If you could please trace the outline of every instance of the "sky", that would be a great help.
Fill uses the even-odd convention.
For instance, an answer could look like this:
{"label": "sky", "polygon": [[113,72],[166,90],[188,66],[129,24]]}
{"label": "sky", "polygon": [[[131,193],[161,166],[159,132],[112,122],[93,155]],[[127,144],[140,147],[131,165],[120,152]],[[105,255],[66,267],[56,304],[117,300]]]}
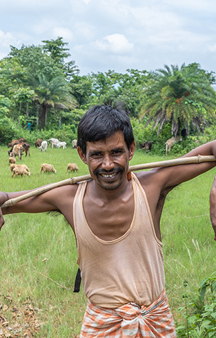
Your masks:
{"label": "sky", "polygon": [[65,61],[74,60],[80,71],[80,75],[84,75],[111,70],[121,73],[125,73],[127,69],[134,69],[152,71],[162,68],[166,65],[181,65],[195,62],[200,64],[203,69],[216,72],[216,0],[147,0],[33,0],[2,0],[0,6],[0,60],[10,52],[10,45],[20,48],[23,44],[27,46],[43,44],[41,40],[49,40],[63,37],[63,41],[68,43],[69,52],[72,56]]}

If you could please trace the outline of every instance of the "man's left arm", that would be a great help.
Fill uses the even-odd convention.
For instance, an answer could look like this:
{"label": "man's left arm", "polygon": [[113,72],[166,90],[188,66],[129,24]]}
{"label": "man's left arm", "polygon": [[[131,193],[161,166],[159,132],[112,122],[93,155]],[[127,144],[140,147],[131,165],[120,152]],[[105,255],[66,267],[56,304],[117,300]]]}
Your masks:
{"label": "man's left arm", "polygon": [[163,180],[163,189],[168,187],[171,186],[175,186],[191,179],[211,169],[216,166],[216,140],[215,140],[202,145],[194,149],[185,155],[184,154],[183,158],[188,157],[199,156],[197,155],[206,156],[211,155],[215,156],[215,163],[214,161],[210,162],[206,162],[195,164],[186,164],[180,165],[175,167],[165,168],[164,173],[160,176],[164,176],[162,180]]}
{"label": "man's left arm", "polygon": [[212,225],[215,235],[214,239],[216,242],[216,175],[215,175],[213,183],[210,194],[210,217]]}

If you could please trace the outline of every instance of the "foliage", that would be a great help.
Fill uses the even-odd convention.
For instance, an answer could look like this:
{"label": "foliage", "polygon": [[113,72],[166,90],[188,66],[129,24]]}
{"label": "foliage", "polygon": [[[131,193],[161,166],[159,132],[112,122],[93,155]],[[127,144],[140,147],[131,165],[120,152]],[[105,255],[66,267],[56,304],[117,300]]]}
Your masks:
{"label": "foliage", "polygon": [[17,126],[15,122],[10,118],[9,118],[3,114],[1,111],[0,116],[0,144],[6,144],[10,142],[13,138],[17,138],[18,137]]}
{"label": "foliage", "polygon": [[153,73],[151,79],[148,83],[147,87],[144,91],[143,95],[145,102],[141,110],[140,116],[141,120],[146,114],[149,118],[147,122],[154,121],[154,128],[158,128],[157,130],[158,136],[164,126],[169,120],[172,124],[171,133],[176,136],[180,134],[181,129],[186,128],[188,135],[190,126],[194,127],[195,126],[198,132],[203,131],[208,116],[214,116],[214,112],[216,101],[216,94],[211,85],[210,76],[209,74],[200,68],[199,64],[194,63],[187,66],[183,64],[180,69],[176,66],[171,65],[170,69],[166,64],[164,69],[160,69]]}
{"label": "foliage", "polygon": [[3,95],[0,95],[0,116],[3,117],[4,115],[8,115],[9,111],[10,111],[11,101],[11,100]]}
{"label": "foliage", "polygon": [[69,49],[64,47],[68,45],[68,43],[64,42],[62,37],[58,37],[56,40],[50,39],[52,40],[43,40],[41,41],[45,44],[42,46],[44,52],[52,58],[57,66],[61,68],[64,72],[68,80],[69,80],[78,74],[79,70],[77,66],[75,65],[75,61],[70,61],[66,63],[65,64],[64,59],[69,57],[71,53],[68,53]]}
{"label": "foliage", "polygon": [[[185,302],[185,306],[179,308],[179,311],[183,312],[184,323],[183,321],[177,325],[177,329],[178,337],[216,337],[216,271],[209,277],[204,279],[200,284],[198,292],[197,300],[194,302],[189,300],[189,296],[187,292],[183,296]],[[185,281],[183,286],[187,287],[188,283],[189,282]]]}

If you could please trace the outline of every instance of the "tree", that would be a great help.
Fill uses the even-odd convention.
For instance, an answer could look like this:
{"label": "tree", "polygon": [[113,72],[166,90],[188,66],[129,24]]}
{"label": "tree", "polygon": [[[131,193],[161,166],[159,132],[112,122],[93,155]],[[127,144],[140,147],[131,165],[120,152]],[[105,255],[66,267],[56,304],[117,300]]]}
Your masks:
{"label": "tree", "polygon": [[198,132],[203,131],[203,127],[209,115],[213,116],[216,102],[216,94],[211,85],[214,81],[213,73],[208,73],[199,67],[201,66],[195,62],[186,66],[183,64],[179,70],[178,66],[171,65],[170,69],[166,64],[164,69],[160,69],[151,74],[151,79],[148,83],[146,88],[143,93],[143,98],[145,102],[141,109],[140,118],[142,119],[145,115],[149,117],[147,123],[154,122],[153,128],[156,129],[158,125],[157,133],[159,134],[167,121],[171,122],[171,133],[176,136],[180,134],[181,129],[185,128],[188,135],[190,125],[196,127]]}
{"label": "tree", "polygon": [[83,75],[85,76],[74,75],[70,82],[71,92],[72,94],[76,99],[80,106],[84,106],[90,102],[92,93],[92,82],[90,77],[88,76]]}
{"label": "tree", "polygon": [[63,60],[71,56],[69,52],[68,54],[69,49],[64,47],[68,45],[68,43],[64,42],[62,37],[58,37],[57,39],[45,40],[41,40],[44,44],[42,47],[43,51],[52,58],[55,63],[59,68],[63,69],[64,73],[65,74],[67,79],[70,80],[73,76],[78,75],[79,71],[78,67],[75,65],[75,61],[72,61],[66,62]]}
{"label": "tree", "polygon": [[28,120],[29,116],[29,103],[31,103],[36,98],[34,90],[33,90],[29,88],[22,88],[22,87],[20,88],[15,90],[13,97],[13,100],[19,104],[19,117],[21,114],[21,112],[23,104],[27,105],[26,106],[26,120]]}
{"label": "tree", "polygon": [[54,108],[56,111],[69,108],[73,109],[78,105],[74,97],[70,93],[70,88],[68,83],[63,76],[58,76],[51,78],[42,74],[36,77],[32,78],[32,84],[35,89],[35,92],[37,96],[37,100],[40,105],[39,126],[40,129],[44,128],[47,124],[47,119],[49,108]]}

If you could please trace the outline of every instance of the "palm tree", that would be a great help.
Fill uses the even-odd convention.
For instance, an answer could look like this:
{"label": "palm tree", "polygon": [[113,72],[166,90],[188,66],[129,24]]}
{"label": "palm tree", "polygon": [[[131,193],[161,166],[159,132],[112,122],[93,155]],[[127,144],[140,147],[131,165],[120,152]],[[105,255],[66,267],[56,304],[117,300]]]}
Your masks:
{"label": "palm tree", "polygon": [[164,69],[160,69],[153,73],[152,74],[152,78],[147,85],[147,87],[144,91],[144,101],[146,102],[141,109],[140,116],[141,120],[144,116],[148,116],[147,124],[154,120],[153,130],[158,127],[157,133],[160,133],[165,123],[169,121],[171,122],[171,133],[175,136],[180,134],[181,129],[185,128],[188,136],[190,126],[196,126],[198,132],[203,130],[203,126],[206,122],[206,116],[215,114],[214,113],[216,102],[216,94],[211,85],[211,75],[202,70],[198,64],[194,63],[187,66],[184,63],[179,70],[178,66],[171,65],[170,69],[166,64]]}
{"label": "palm tree", "polygon": [[41,74],[36,77],[31,78],[31,83],[34,89],[37,96],[36,101],[40,104],[39,121],[39,127],[40,129],[44,128],[47,124],[47,117],[50,107],[58,110],[68,109],[66,108],[74,109],[78,105],[76,100],[70,92],[70,87],[68,83],[62,75],[56,76],[50,79],[43,74]]}

